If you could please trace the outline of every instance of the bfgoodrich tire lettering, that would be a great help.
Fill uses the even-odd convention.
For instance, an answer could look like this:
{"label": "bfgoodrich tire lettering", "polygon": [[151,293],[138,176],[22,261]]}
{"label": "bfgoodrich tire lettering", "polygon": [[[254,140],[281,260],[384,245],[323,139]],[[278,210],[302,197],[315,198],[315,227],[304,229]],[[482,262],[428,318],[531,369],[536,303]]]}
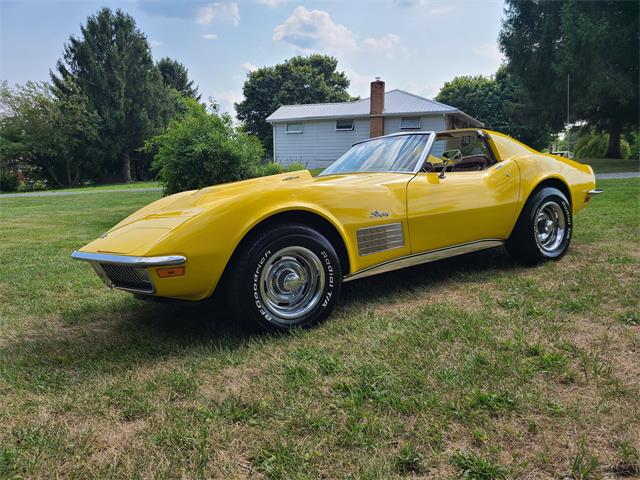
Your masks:
{"label": "bfgoodrich tire lettering", "polygon": [[338,257],[331,243],[318,232],[306,226],[297,224],[289,224],[279,226],[259,234],[242,247],[230,265],[227,298],[234,314],[241,319],[256,322],[263,327],[273,330],[287,330],[294,327],[309,327],[328,317],[338,300],[342,278],[341,269]]}
{"label": "bfgoodrich tire lettering", "polygon": [[545,187],[533,193],[527,201],[523,209],[511,235],[506,244],[508,252],[517,259],[529,264],[535,264],[545,260],[557,260],[565,254],[570,244],[572,235],[572,219],[571,206],[565,195],[558,189],[551,187]]}

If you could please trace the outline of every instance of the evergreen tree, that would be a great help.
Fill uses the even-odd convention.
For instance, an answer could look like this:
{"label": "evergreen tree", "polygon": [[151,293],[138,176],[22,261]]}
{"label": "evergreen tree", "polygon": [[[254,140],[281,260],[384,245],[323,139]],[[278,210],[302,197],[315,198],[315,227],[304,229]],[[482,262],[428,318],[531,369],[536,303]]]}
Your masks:
{"label": "evergreen tree", "polygon": [[122,179],[127,182],[131,182],[131,153],[142,146],[145,140],[155,133],[165,120],[164,111],[165,89],[162,84],[159,70],[153,62],[145,35],[137,29],[134,19],[120,10],[114,12],[104,7],[95,15],[89,17],[85,25],[81,26],[81,34],[78,38],[71,36],[64,49],[63,57],[56,65],[57,74],[52,72],[51,77],[59,98],[70,94],[70,85],[76,85],[100,117],[100,150],[107,168],[113,173],[118,172],[117,163]]}
{"label": "evergreen tree", "polygon": [[[610,133],[607,156],[619,159],[621,131],[625,128],[637,128],[639,120],[639,103],[638,81],[640,58],[640,3],[636,1],[607,0],[593,1],[562,0],[557,2],[521,0],[508,0],[499,44],[509,60],[510,71],[516,75],[529,96],[540,109],[541,118],[551,130],[561,130],[569,115],[569,122],[584,120]],[[569,112],[567,112],[567,78],[570,82]]]}
{"label": "evergreen tree", "polygon": [[165,86],[173,88],[179,92],[183,96],[192,98],[196,100],[200,100],[200,96],[198,92],[198,88],[194,86],[193,80],[189,80],[187,67],[175,60],[166,57],[158,61],[157,65],[162,77],[162,80]]}

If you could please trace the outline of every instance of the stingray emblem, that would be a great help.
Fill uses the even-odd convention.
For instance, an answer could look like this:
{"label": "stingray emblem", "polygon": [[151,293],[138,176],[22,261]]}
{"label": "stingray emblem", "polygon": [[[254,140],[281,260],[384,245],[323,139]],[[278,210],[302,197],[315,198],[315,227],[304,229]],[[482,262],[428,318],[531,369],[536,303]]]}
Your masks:
{"label": "stingray emblem", "polygon": [[370,213],[370,217],[373,218],[381,218],[388,217],[390,213],[386,212],[381,212],[377,210],[375,210]]}

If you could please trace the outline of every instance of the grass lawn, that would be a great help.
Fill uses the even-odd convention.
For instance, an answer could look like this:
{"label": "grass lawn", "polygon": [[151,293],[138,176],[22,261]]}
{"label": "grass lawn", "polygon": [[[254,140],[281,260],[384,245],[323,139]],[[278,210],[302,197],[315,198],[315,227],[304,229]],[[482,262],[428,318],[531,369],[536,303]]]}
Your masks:
{"label": "grass lawn", "polygon": [[605,173],[628,172],[636,172],[640,171],[640,161],[636,158],[634,159],[628,159],[624,160],[620,159],[588,159],[578,160],[582,163],[590,164],[595,173]]}
{"label": "grass lawn", "polygon": [[[142,181],[140,182],[109,184],[69,188],[50,189],[46,191],[62,192],[65,191],[82,191],[105,190],[121,190],[145,188],[159,188],[160,186],[159,182],[155,181]],[[10,192],[0,192],[1,193],[12,193]]]}
{"label": "grass lawn", "polygon": [[518,266],[500,248],[345,284],[343,300],[331,319],[316,329],[277,336],[257,334],[232,325],[222,307],[189,307],[137,302],[128,294],[105,289],[88,265],[68,259],[70,251],[97,236],[128,213],[158,197],[158,193],[124,193],[118,195],[0,199],[0,254],[3,258],[0,291],[0,479],[14,476],[44,478],[390,478],[418,476],[425,478],[593,478],[640,475],[640,247],[640,179],[598,181],[605,192],[575,219],[574,243],[565,259],[533,268]]}

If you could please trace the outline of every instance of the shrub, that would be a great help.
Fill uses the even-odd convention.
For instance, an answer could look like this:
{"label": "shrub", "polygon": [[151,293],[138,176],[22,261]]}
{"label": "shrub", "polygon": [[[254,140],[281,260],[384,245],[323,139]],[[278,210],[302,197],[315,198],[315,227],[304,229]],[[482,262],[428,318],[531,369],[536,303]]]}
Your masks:
{"label": "shrub", "polygon": [[7,170],[0,170],[0,192],[14,192],[18,190],[19,183],[19,179],[17,175]]}
{"label": "shrub", "polygon": [[229,115],[219,115],[214,112],[210,113],[195,100],[185,99],[186,111],[173,120],[162,134],[155,136],[147,142],[144,149],[155,154],[152,166],[157,173],[165,193],[170,194],[186,190],[199,189],[211,185],[241,180],[258,175],[260,161],[264,154],[263,147],[258,139],[234,127]]}
{"label": "shrub", "polygon": [[266,176],[278,174],[282,173],[285,171],[283,166],[276,162],[269,162],[259,167],[259,176]]}
{"label": "shrub", "polygon": [[[609,133],[596,132],[595,130],[590,130],[586,133],[579,136],[576,143],[575,152],[577,158],[605,158],[607,152],[609,140]],[[631,152],[629,144],[626,140],[621,139],[621,150],[622,158],[625,159],[629,158]]]}
{"label": "shrub", "polygon": [[43,191],[49,188],[48,182],[44,179],[28,179],[20,182],[18,187],[18,191],[22,192],[26,192]]}
{"label": "shrub", "polygon": [[307,165],[303,163],[299,162],[295,162],[290,164],[286,166],[286,171],[290,172],[295,171],[305,170],[307,169]]}

